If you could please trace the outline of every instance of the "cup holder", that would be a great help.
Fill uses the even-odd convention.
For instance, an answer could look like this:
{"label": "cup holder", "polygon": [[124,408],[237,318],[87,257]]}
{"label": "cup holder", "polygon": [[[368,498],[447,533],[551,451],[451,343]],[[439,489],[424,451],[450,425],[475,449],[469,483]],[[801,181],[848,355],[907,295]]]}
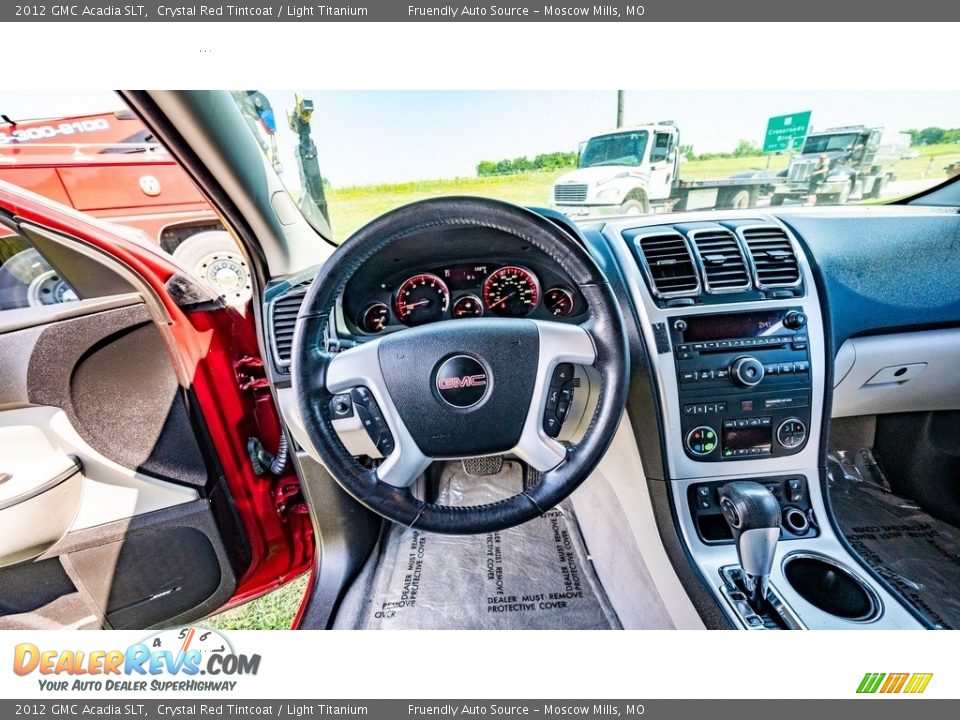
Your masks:
{"label": "cup holder", "polygon": [[867,622],[876,618],[880,611],[880,601],[876,594],[850,570],[825,556],[807,553],[796,553],[788,556],[784,561],[783,574],[792,587],[804,600],[826,613],[853,622]]}

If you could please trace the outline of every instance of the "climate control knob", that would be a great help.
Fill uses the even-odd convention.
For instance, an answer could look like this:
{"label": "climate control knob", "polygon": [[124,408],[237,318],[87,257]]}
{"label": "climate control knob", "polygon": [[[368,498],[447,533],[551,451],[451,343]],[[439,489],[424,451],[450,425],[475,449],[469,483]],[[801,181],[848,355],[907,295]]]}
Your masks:
{"label": "climate control knob", "polygon": [[715,430],[709,426],[698,426],[689,431],[685,439],[686,446],[690,453],[696,456],[705,456],[711,454],[717,446],[717,435]]}
{"label": "climate control knob", "polygon": [[730,376],[736,384],[746,388],[753,387],[760,383],[764,376],[764,367],[756,358],[749,356],[743,356],[736,359],[732,364],[730,368]]}
{"label": "climate control knob", "polygon": [[803,422],[797,418],[789,418],[781,423],[777,430],[776,438],[780,445],[787,449],[795,449],[802,445],[806,439],[807,433],[807,429]]}

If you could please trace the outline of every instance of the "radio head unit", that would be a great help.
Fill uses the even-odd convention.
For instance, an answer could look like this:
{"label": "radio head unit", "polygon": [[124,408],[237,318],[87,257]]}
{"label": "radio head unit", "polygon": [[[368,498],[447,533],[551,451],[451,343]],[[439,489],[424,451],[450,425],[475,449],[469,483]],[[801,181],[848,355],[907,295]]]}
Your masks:
{"label": "radio head unit", "polygon": [[804,447],[810,421],[811,369],[806,328],[807,318],[801,308],[782,308],[750,312],[691,315],[672,319],[670,329],[678,383],[683,446],[688,457],[705,462],[794,454]]}

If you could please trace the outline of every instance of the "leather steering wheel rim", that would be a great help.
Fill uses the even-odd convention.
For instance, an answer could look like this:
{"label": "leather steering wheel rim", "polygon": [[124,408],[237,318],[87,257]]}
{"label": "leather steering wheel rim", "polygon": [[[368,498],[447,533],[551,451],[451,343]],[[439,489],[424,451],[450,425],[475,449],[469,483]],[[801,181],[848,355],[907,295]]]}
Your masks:
{"label": "leather steering wheel rim", "polygon": [[[588,477],[612,442],[626,402],[628,378],[627,338],[618,302],[602,271],[575,237],[537,213],[503,202],[473,197],[447,197],[421,201],[390,211],[359,230],[330,256],[312,282],[297,317],[292,348],[291,372],[299,410],[311,448],[337,482],[351,495],[374,512],[392,521],[427,531],[451,534],[482,533],[504,529],[534,519],[562,501]],[[530,434],[540,423],[544,406],[524,408],[525,422],[515,454],[541,471],[534,487],[492,504],[466,507],[428,504],[412,495],[410,473],[420,473],[434,458],[423,455],[395,410],[392,396],[397,388],[368,387],[382,408],[398,447],[378,468],[364,468],[349,452],[340,439],[327,412],[331,398],[354,382],[360,385],[382,385],[387,349],[401,347],[409,339],[415,349],[437,346],[449,356],[462,345],[476,349],[500,343],[515,336],[537,351],[534,401],[542,403],[546,393],[537,393],[558,361],[593,365],[601,378],[596,408],[583,438],[574,446],[561,449],[540,430],[537,438]],[[338,299],[350,278],[365,262],[392,243],[414,234],[446,227],[483,228],[506,233],[543,251],[565,270],[587,302],[586,320],[579,324],[501,318],[448,320],[399,331],[339,353],[327,352],[323,339]],[[425,389],[433,384],[430,368],[419,368],[409,380]],[[495,375],[490,383],[497,388]]]}

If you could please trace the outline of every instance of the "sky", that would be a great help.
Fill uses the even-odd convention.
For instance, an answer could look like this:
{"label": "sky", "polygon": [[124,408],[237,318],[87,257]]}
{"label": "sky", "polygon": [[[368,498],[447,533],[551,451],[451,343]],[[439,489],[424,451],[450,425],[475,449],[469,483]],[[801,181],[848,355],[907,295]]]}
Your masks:
{"label": "sky", "polygon": [[[348,91],[301,91],[315,103],[313,134],[318,147],[322,172],[335,186],[474,175],[477,162],[557,151],[574,151],[586,137],[615,127],[616,91]],[[810,110],[813,129],[852,124],[881,125],[899,130],[932,126],[960,127],[960,92],[869,91],[644,91],[626,90],[625,117],[627,125],[673,119],[680,128],[682,144],[692,144],[696,152],[730,151],[742,138],[761,144],[768,117]],[[42,92],[0,92],[0,112],[19,119],[105,111],[123,106],[111,92]],[[293,91],[267,91],[280,121],[293,102]],[[280,128],[281,155],[291,152],[294,135]]]}

